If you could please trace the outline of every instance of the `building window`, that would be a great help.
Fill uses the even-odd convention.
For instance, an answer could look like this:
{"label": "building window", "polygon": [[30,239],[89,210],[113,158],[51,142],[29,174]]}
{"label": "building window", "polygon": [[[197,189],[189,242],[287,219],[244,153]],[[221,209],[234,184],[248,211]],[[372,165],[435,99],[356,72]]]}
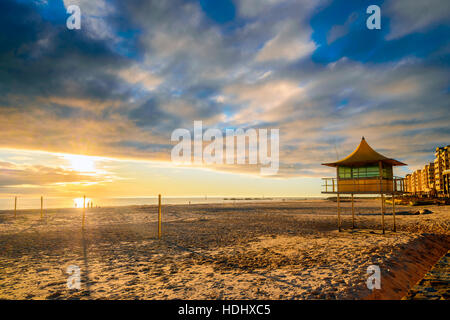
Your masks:
{"label": "building window", "polygon": [[341,179],[348,179],[352,178],[352,168],[348,167],[338,167],[338,172],[340,180]]}
{"label": "building window", "polygon": [[[338,167],[338,175],[340,179],[347,179],[372,178],[380,176],[379,167],[371,165],[373,166],[358,167],[354,168],[348,167]],[[386,167],[382,169],[383,177],[389,179],[393,177],[392,167]]]}

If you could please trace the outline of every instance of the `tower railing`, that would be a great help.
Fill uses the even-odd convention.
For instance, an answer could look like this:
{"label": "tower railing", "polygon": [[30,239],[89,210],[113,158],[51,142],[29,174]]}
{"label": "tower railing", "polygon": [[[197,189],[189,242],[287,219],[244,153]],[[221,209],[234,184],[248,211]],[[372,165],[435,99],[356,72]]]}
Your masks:
{"label": "tower railing", "polygon": [[322,178],[323,183],[322,186],[322,193],[345,193],[349,194],[354,193],[364,193],[368,194],[387,193],[406,193],[405,178],[400,177],[386,178],[381,179],[377,176],[372,178],[354,178],[356,179],[342,178],[339,179],[335,178]]}

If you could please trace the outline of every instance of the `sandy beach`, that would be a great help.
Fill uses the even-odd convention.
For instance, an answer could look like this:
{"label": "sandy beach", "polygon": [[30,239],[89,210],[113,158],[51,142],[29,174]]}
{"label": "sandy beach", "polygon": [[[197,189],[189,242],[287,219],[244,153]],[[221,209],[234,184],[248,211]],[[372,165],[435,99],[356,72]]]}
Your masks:
{"label": "sandy beach", "polygon": [[[39,210],[18,211],[15,219],[13,211],[0,211],[0,299],[401,299],[450,248],[450,206],[426,206],[433,213],[415,215],[422,207],[397,206],[397,233],[392,232],[392,214],[386,216],[387,233],[381,235],[380,203],[374,200],[358,200],[355,205],[357,230],[351,232],[351,218],[350,203],[343,202],[343,232],[337,232],[336,203],[328,200],[306,200],[301,201],[184,205],[163,205],[163,239],[157,240],[157,208],[153,206],[137,206],[87,209],[85,230],[81,228],[82,209],[53,209],[45,211],[45,218],[41,220]],[[371,292],[366,285],[368,265],[379,265],[381,272],[381,289]],[[67,289],[67,267],[71,265],[79,266],[81,273],[81,290]]]}

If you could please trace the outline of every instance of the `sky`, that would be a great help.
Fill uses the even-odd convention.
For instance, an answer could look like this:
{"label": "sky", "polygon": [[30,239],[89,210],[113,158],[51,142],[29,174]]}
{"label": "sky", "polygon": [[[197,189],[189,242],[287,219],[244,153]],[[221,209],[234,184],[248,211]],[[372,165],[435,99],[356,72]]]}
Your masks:
{"label": "sky", "polygon": [[[363,136],[374,149],[387,156],[407,163],[408,167],[396,169],[395,174],[400,176],[433,160],[436,147],[450,144],[450,64],[450,2],[446,0],[350,0],[346,1],[314,0],[279,1],[273,0],[193,0],[189,1],[103,0],[4,0],[0,2],[0,198],[23,196],[78,197],[84,194],[94,197],[171,196],[320,196],[321,177],[334,176],[333,170],[320,164],[342,158],[354,150]],[[279,129],[279,170],[275,176],[261,176],[259,166],[247,164],[178,164],[171,161],[171,151],[176,142],[171,141],[171,133],[178,128],[193,130],[193,121],[202,121],[204,129]],[[69,30],[66,25],[67,7],[74,4],[81,8],[81,30]],[[381,29],[369,30],[366,26],[368,5],[378,5],[381,9]]]}

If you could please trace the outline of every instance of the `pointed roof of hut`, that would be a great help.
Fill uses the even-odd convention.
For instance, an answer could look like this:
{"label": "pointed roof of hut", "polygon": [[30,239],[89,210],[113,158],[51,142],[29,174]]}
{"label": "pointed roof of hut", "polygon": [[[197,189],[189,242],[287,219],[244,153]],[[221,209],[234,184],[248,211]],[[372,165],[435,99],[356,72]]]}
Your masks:
{"label": "pointed roof of hut", "polygon": [[359,145],[351,154],[344,158],[338,161],[331,163],[324,163],[322,164],[330,167],[345,166],[357,166],[374,163],[378,163],[380,160],[384,163],[389,164],[393,166],[402,166],[406,165],[406,164],[394,159],[388,158],[384,156],[372,149],[366,141],[363,136]]}

